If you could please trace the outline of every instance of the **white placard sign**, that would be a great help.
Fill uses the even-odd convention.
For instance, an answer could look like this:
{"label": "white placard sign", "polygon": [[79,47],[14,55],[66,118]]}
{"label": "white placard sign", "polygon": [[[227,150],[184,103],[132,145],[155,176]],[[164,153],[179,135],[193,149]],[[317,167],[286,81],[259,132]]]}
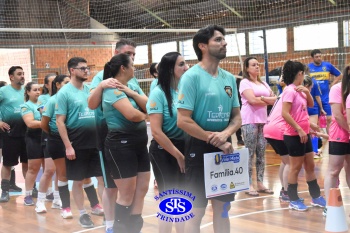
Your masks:
{"label": "white placard sign", "polygon": [[204,154],[204,169],[206,197],[211,198],[217,196],[225,195],[249,189],[249,181],[248,166],[249,152],[247,148],[234,150],[234,153],[225,155],[221,152],[212,153],[208,153]]}

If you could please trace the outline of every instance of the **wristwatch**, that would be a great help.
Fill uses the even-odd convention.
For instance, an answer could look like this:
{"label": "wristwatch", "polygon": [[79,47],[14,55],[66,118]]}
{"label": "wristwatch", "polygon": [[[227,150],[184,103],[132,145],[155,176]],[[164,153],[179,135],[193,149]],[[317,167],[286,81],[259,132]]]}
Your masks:
{"label": "wristwatch", "polygon": [[263,102],[264,100],[264,96],[262,96],[260,97]]}

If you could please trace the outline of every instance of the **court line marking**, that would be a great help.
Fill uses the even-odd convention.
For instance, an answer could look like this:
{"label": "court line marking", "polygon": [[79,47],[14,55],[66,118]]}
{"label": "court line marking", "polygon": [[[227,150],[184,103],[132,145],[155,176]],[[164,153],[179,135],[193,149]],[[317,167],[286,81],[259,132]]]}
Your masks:
{"label": "court line marking", "polygon": [[[289,209],[288,207],[284,208],[279,208],[267,210],[258,211],[246,213],[245,214],[235,215],[228,218],[231,219],[247,216],[255,214],[257,214],[269,212],[284,210]],[[201,226],[200,229],[202,229],[211,225],[213,225],[213,222],[208,222],[210,223],[207,223]],[[350,204],[343,204],[343,206],[349,206]],[[307,206],[307,207],[312,208],[313,206],[309,205],[311,206]],[[323,208],[318,208],[321,209]]]}

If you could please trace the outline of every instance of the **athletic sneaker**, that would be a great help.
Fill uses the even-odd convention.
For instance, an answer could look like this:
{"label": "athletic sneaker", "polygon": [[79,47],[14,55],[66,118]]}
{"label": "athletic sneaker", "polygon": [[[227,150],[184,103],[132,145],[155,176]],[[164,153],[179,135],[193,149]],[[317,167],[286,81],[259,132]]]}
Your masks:
{"label": "athletic sneaker", "polygon": [[323,213],[322,213],[325,218],[327,215],[327,208],[326,207],[323,209]]}
{"label": "athletic sneaker", "polygon": [[22,192],[22,188],[19,187],[15,184],[10,184],[10,188],[9,191],[12,192]]}
{"label": "athletic sneaker", "polygon": [[35,211],[38,213],[45,213],[47,212],[44,201],[37,201]]}
{"label": "athletic sneaker", "polygon": [[86,214],[84,214],[80,216],[79,221],[80,225],[84,228],[90,228],[94,227],[94,224],[91,219],[90,215]]}
{"label": "athletic sneaker", "polygon": [[299,211],[306,211],[308,208],[300,199],[296,201],[290,201],[289,208],[289,209],[293,209]]}
{"label": "athletic sneaker", "polygon": [[317,207],[322,207],[322,208],[326,206],[326,202],[324,198],[321,196],[317,198],[312,198],[311,205]]}
{"label": "athletic sneaker", "polygon": [[290,202],[290,200],[288,194],[285,194],[283,192],[280,198],[281,201],[284,202]]}
{"label": "athletic sneaker", "polygon": [[70,207],[69,207],[62,209],[61,214],[62,218],[65,219],[72,219],[73,217]]}
{"label": "athletic sneaker", "polygon": [[91,214],[95,215],[102,216],[104,215],[104,211],[102,207],[98,204],[97,204],[91,209],[91,211],[92,209]]}
{"label": "athletic sneaker", "polygon": [[62,205],[62,202],[59,198],[58,200],[56,199],[54,200],[53,201],[51,207],[53,209],[61,209]]}
{"label": "athletic sneaker", "polygon": [[24,199],[24,205],[29,206],[33,206],[35,204],[32,198],[32,196],[28,195],[30,196],[26,196]]}
{"label": "athletic sneaker", "polygon": [[10,198],[9,193],[8,191],[2,191],[0,199],[0,203],[8,202]]}
{"label": "athletic sneaker", "polygon": [[53,193],[49,193],[51,194],[46,195],[46,201],[53,201],[54,200],[54,196]]}
{"label": "athletic sneaker", "polygon": [[106,233],[113,233],[113,228],[112,227],[107,229],[106,228]]}

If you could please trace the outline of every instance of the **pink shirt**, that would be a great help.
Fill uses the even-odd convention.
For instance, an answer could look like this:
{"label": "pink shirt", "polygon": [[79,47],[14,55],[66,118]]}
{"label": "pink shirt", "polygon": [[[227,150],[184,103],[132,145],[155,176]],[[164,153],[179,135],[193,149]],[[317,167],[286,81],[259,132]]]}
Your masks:
{"label": "pink shirt", "polygon": [[[335,119],[332,111],[332,120],[330,124],[329,131],[329,141],[342,142],[348,143],[349,141],[349,133],[340,126]],[[343,105],[342,104],[341,85],[341,83],[340,83],[333,85],[330,90],[329,97],[329,102],[330,104],[334,103]],[[343,109],[343,114],[346,120],[346,111],[347,110]],[[349,108],[350,106],[350,99],[349,101]],[[348,100],[350,98],[347,98],[347,102]]]}
{"label": "pink shirt", "polygon": [[242,125],[248,124],[261,123],[266,123],[267,119],[267,106],[254,106],[249,104],[247,99],[244,96],[243,92],[246,90],[251,89],[256,97],[266,96],[270,96],[271,90],[268,84],[265,82],[257,84],[254,83],[245,78],[241,81],[239,90],[241,97],[242,102],[241,113],[242,121]]}
{"label": "pink shirt", "polygon": [[283,92],[277,99],[267,119],[267,122],[264,126],[264,130],[263,130],[265,138],[269,138],[277,140],[283,140],[283,136],[285,127],[286,127],[286,123],[282,116],[282,96]]}
{"label": "pink shirt", "polygon": [[[292,103],[292,106],[290,112],[291,117],[292,117],[299,126],[303,129],[306,134],[309,134],[310,128],[309,120],[309,116],[307,110],[307,103],[306,94],[302,92],[299,92],[295,91],[296,86],[293,84],[289,84],[283,91],[282,101],[283,103],[285,102]],[[297,131],[290,125],[286,122],[286,127],[283,135],[287,135],[294,136],[298,135]]]}

